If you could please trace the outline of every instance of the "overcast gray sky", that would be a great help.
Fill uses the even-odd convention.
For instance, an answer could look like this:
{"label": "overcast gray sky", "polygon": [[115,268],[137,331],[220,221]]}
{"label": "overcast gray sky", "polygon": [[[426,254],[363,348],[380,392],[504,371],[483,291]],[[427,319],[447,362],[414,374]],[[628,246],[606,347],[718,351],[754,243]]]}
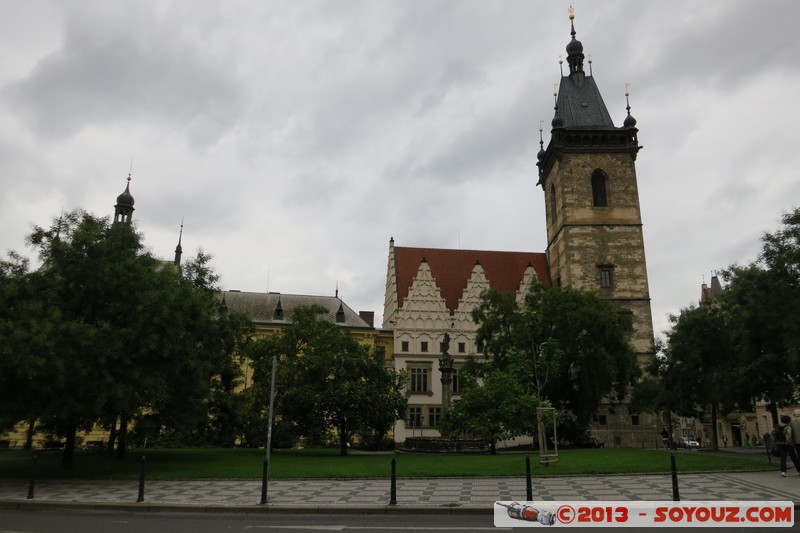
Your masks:
{"label": "overcast gray sky", "polygon": [[[539,120],[545,120],[545,144],[553,111],[553,84],[559,80],[558,57],[570,39],[567,0],[247,0],[225,1],[0,0],[0,250],[26,251],[24,239],[34,224],[45,225],[62,211],[79,207],[99,215],[112,215],[133,158],[134,221],[155,254],[171,258],[184,219],[184,258],[200,248],[212,255],[224,289],[332,295],[338,282],[340,297],[353,308],[382,314],[389,238],[399,246],[545,251],[543,193],[536,185]],[[800,154],[795,136],[800,117],[800,46],[797,35],[800,2],[792,0],[609,0],[574,0],[576,29],[612,117],[619,126],[625,115],[625,82],[630,82],[632,114],[637,118],[642,146],[637,165],[655,329],[664,331],[668,314],[697,301],[702,281],[714,270],[756,259],[762,233],[778,228],[781,214],[800,204]]]}

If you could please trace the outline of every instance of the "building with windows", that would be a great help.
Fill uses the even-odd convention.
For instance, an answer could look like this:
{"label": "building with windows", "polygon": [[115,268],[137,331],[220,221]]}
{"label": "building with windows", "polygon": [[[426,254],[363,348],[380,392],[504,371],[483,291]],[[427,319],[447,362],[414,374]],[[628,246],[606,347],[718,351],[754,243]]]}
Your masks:
{"label": "building with windows", "polygon": [[[383,327],[394,331],[395,368],[408,371],[409,417],[396,425],[396,438],[400,443],[407,436],[439,436],[434,427],[441,412],[444,394],[439,367],[445,333],[453,340],[450,351],[455,371],[451,393],[457,397],[457,371],[466,356],[476,356],[476,326],[470,317],[484,288],[492,287],[521,297],[534,279],[551,284],[592,291],[615,305],[629,332],[631,343],[642,364],[652,352],[654,341],[644,243],[635,164],[639,150],[638,129],[629,104],[622,127],[615,126],[592,75],[584,69],[583,44],[575,38],[574,15],[570,12],[570,40],[566,48],[567,71],[561,78],[555,97],[555,108],[548,146],[541,137],[538,158],[538,180],[545,197],[546,252],[502,252],[430,249],[398,247],[390,240]],[[626,408],[605,406],[596,415],[592,433],[608,446],[635,446],[655,444],[657,418],[647,415],[627,412]]]}
{"label": "building with windows", "polygon": [[[392,332],[374,328],[374,312],[368,311],[356,312],[339,298],[338,292],[333,296],[286,294],[275,292],[245,292],[237,290],[222,291],[222,296],[229,311],[243,314],[251,320],[255,329],[254,336],[259,337],[274,335],[290,324],[295,310],[300,307],[318,306],[326,310],[322,318],[337,325],[348,332],[360,343],[370,347],[378,354],[383,354],[384,359],[389,365],[393,355]],[[252,377],[252,368],[244,367],[244,388],[249,387]]]}

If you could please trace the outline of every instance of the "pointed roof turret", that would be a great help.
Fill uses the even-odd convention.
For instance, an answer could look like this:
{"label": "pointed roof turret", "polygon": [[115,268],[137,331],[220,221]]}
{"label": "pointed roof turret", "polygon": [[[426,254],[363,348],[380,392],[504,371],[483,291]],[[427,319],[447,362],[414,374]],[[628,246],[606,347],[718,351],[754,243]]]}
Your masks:
{"label": "pointed roof turret", "polygon": [[574,9],[571,5],[569,8],[569,16],[571,27],[571,40],[566,47],[567,57],[567,61],[571,75],[577,73],[583,73],[583,59],[584,61],[583,47],[582,43],[576,39],[576,33],[574,25]]}
{"label": "pointed roof turret", "polygon": [[182,250],[182,246],[181,242],[182,240],[183,220],[182,220],[180,228],[179,236],[179,240],[175,250],[174,264],[179,266],[181,262]]}
{"label": "pointed roof turret", "polygon": [[127,179],[127,183],[125,191],[117,197],[115,208],[115,215],[114,222],[116,223],[120,222],[130,224],[132,219],[132,215],[134,210],[134,199],[129,190],[130,182],[132,178],[129,172]]}
{"label": "pointed roof turret", "polygon": [[551,139],[543,154],[538,154],[539,179],[538,184],[543,186],[555,161],[565,152],[575,152],[594,151],[630,153],[634,160],[641,147],[638,142],[638,131],[635,118],[630,115],[630,107],[622,127],[615,126],[592,75],[590,58],[590,71],[588,75],[583,69],[583,45],[576,37],[574,9],[570,6],[569,14],[571,39],[566,48],[569,71],[565,76],[562,70],[560,81],[554,91],[554,115],[552,119]]}

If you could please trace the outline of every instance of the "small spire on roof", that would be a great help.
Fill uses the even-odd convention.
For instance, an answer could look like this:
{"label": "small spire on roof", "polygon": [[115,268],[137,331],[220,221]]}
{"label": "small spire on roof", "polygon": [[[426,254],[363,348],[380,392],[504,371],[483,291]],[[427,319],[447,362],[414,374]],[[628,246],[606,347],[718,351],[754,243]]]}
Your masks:
{"label": "small spire on roof", "polygon": [[624,127],[629,128],[635,127],[637,122],[635,118],[629,113],[631,108],[629,104],[629,100],[630,90],[629,92],[630,83],[626,81],[626,90],[625,94],[626,100],[626,105],[627,115],[623,123]]}

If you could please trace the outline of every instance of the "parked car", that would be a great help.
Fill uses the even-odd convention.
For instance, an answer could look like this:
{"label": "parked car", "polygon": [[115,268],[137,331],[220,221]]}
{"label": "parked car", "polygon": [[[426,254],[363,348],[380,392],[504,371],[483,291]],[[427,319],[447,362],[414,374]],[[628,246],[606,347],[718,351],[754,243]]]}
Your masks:
{"label": "parked car", "polygon": [[688,449],[693,448],[700,448],[699,444],[695,438],[691,437],[681,437],[678,439],[677,446]]}

